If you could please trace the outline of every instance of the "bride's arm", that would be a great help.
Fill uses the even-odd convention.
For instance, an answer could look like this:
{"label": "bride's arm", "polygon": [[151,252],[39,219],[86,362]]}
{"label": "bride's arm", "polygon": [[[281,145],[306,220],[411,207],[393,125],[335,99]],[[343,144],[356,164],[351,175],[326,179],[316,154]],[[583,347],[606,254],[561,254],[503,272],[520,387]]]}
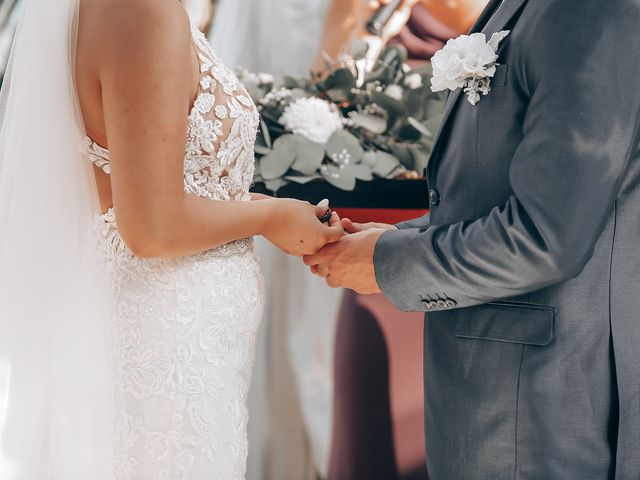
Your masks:
{"label": "bride's arm", "polygon": [[[96,32],[103,40],[97,57],[106,131],[111,155],[111,176],[113,199],[119,231],[127,244],[137,255],[144,257],[162,257],[192,254],[238,239],[254,235],[263,235],[287,252],[298,255],[318,250],[324,243],[337,240],[341,235],[340,226],[328,227],[321,224],[316,217],[324,211],[305,202],[269,199],[257,202],[228,202],[214,201],[185,193],[183,189],[183,162],[188,110],[197,81],[191,59],[190,27],[184,13],[177,3],[144,0],[109,10],[109,18],[102,22],[105,32]],[[144,22],[140,12],[131,12],[144,8]]]}

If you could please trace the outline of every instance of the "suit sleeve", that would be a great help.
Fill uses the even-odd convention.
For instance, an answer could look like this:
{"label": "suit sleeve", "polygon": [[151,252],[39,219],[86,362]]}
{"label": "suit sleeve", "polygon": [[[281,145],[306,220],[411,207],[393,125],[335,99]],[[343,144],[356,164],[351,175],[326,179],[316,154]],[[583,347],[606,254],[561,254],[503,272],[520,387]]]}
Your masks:
{"label": "suit sleeve", "polygon": [[414,311],[437,310],[424,300],[442,298],[450,300],[436,309],[467,307],[523,294],[565,281],[578,275],[592,256],[596,244],[611,216],[629,163],[637,150],[640,103],[640,63],[634,60],[640,50],[640,38],[636,29],[640,21],[640,5],[636,2],[621,0],[558,1],[539,9],[535,23],[521,40],[517,62],[523,89],[530,98],[523,124],[523,138],[514,155],[510,169],[510,181],[513,194],[504,205],[498,205],[487,215],[474,221],[386,232],[377,242],[374,258],[377,280],[384,294],[402,310]]}
{"label": "suit sleeve", "polygon": [[427,212],[427,214],[421,217],[407,221],[401,222],[395,225],[399,230],[415,228],[424,229],[428,227],[430,223],[430,216]]}

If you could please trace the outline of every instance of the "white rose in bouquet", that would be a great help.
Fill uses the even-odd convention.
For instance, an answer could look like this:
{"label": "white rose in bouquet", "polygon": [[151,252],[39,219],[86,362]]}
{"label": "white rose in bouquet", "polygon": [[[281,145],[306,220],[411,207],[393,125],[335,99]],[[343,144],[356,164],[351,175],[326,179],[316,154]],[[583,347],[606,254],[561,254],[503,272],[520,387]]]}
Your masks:
{"label": "white rose in bouquet", "polygon": [[257,76],[258,81],[262,84],[266,84],[273,83],[274,81],[274,76],[270,74],[266,73],[259,73]]}
{"label": "white rose in bouquet", "polygon": [[300,98],[286,107],[282,116],[279,121],[287,130],[295,134],[300,134],[312,141],[322,144],[326,143],[332,134],[337,130],[342,129],[342,118],[333,105],[321,99],[320,98]]}
{"label": "white rose in bouquet", "polygon": [[402,87],[396,84],[392,84],[388,86],[384,92],[386,95],[396,100],[401,101],[403,100],[403,95],[404,91]]}
{"label": "white rose in bouquet", "polygon": [[405,85],[410,89],[417,89],[423,87],[423,82],[422,77],[419,73],[415,73],[410,75],[405,78]]}

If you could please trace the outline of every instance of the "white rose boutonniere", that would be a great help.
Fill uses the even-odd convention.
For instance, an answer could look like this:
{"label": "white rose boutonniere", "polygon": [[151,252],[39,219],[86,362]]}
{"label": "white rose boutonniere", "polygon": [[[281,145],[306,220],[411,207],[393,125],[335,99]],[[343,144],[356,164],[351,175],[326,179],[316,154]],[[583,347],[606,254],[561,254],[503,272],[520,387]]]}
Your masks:
{"label": "white rose boutonniere", "polygon": [[476,33],[469,35],[463,35],[455,39],[449,40],[444,47],[435,54],[432,59],[433,75],[431,82],[431,88],[433,92],[463,88],[468,100],[472,105],[476,105],[480,99],[480,94],[487,95],[490,90],[490,80],[495,75],[498,56],[497,52],[500,42],[509,35],[510,31],[495,32],[488,41],[486,35],[482,33]]}

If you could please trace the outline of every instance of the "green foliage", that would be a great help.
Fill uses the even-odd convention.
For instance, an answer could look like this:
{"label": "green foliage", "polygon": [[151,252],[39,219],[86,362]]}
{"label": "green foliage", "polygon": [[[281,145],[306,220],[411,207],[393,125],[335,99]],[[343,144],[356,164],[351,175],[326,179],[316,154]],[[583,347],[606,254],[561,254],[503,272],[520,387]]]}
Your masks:
{"label": "green foliage", "polygon": [[[359,75],[360,60],[366,52],[364,46],[355,45],[353,57],[343,57],[340,62],[329,64],[329,73],[324,77],[295,78],[286,76],[261,82],[262,76],[243,72],[240,76],[260,110],[260,129],[254,150],[258,159],[255,181],[264,181],[268,189],[275,191],[290,182],[301,184],[324,180],[342,190],[353,190],[357,180],[369,181],[376,177],[393,178],[409,170],[422,173],[426,166],[444,110],[444,95],[430,91],[431,65],[425,64],[413,69],[406,68],[406,49],[396,45],[387,48],[367,75]],[[289,132],[281,120],[288,107],[299,100],[310,98],[322,99],[327,105],[327,112],[332,111],[342,119],[342,128],[329,133],[326,143],[318,143],[304,136],[306,132],[326,129],[322,115],[314,116],[313,112],[298,121],[307,122],[304,128],[294,129],[297,133]],[[357,78],[364,78],[364,83],[359,86]]]}

